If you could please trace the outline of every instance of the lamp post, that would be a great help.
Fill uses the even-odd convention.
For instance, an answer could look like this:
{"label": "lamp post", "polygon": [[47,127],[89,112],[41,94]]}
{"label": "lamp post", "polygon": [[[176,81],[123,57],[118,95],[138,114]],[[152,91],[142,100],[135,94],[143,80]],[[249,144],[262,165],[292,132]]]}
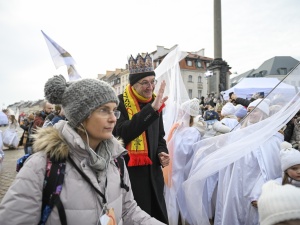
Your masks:
{"label": "lamp post", "polygon": [[222,31],[221,10],[221,0],[214,0],[214,59],[207,69],[213,72],[213,76],[209,78],[209,92],[212,93],[212,92],[219,93],[228,89],[229,87],[228,71],[232,68],[227,64],[227,62],[222,59]]}

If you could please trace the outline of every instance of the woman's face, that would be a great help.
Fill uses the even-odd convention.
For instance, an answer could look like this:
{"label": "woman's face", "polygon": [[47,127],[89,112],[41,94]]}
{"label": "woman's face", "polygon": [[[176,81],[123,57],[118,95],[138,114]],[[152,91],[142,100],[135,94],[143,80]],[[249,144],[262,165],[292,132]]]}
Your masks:
{"label": "woman's face", "polygon": [[148,76],[144,78],[143,78],[133,85],[134,90],[135,89],[138,94],[147,99],[151,98],[155,87],[155,84],[153,84],[154,79],[155,81],[155,76]]}
{"label": "woman's face", "polygon": [[[108,103],[101,106],[92,112],[90,116],[83,122],[83,124],[88,134],[89,142],[90,147],[94,149],[95,149],[100,142],[104,140],[109,139],[112,137],[112,133],[117,120],[116,115],[115,117],[114,111],[116,111],[117,107],[116,103]],[[85,141],[85,134],[82,134],[82,136]]]}
{"label": "woman's face", "polygon": [[252,125],[253,124],[258,122],[262,120],[264,116],[264,114],[260,109],[256,108],[254,110],[254,107],[248,107],[248,113],[251,113],[248,115],[249,121]]}
{"label": "woman's face", "polygon": [[287,168],[287,172],[288,176],[295,180],[300,181],[300,164],[296,164],[298,165],[295,165],[291,167],[288,169]]}

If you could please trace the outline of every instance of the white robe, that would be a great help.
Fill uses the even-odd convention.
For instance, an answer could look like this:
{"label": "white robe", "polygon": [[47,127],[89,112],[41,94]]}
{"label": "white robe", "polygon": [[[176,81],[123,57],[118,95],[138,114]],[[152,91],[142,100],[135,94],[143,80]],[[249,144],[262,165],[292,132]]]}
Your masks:
{"label": "white robe", "polygon": [[175,132],[171,140],[173,143],[173,149],[171,186],[166,188],[166,202],[169,220],[169,225],[177,225],[178,221],[179,211],[183,219],[189,214],[186,210],[186,205],[183,191],[182,190],[182,184],[187,178],[189,174],[192,164],[194,152],[193,145],[197,142],[201,140],[201,135],[198,129],[194,127],[181,127]]}
{"label": "white robe", "polygon": [[222,123],[231,129],[235,128],[239,123],[237,120],[238,119],[232,118],[228,118],[227,117],[223,118],[220,122]]}
{"label": "white robe", "polygon": [[280,144],[283,140],[283,134],[277,133],[269,139],[260,147],[239,160],[228,166],[219,173],[219,180],[218,187],[215,219],[214,224],[217,225],[241,225],[239,224],[248,225],[259,225],[257,208],[254,208],[251,204],[252,201],[258,200],[257,192],[253,192],[254,189],[261,188],[263,184],[269,180],[277,178],[281,176],[280,158],[279,154],[280,150]]}
{"label": "white robe", "polygon": [[6,147],[12,146],[16,148],[18,147],[19,140],[18,136],[17,129],[19,125],[16,121],[16,123],[13,123],[9,122],[9,124],[8,128],[4,131],[3,136],[3,142],[4,146],[8,146]]}

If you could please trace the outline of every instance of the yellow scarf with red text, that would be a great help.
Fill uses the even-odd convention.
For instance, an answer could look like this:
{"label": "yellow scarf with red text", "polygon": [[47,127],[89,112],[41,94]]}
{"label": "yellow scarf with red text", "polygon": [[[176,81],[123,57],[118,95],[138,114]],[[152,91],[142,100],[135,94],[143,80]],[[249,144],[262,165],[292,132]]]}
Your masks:
{"label": "yellow scarf with red text", "polygon": [[[146,135],[146,134],[145,130],[143,133],[129,143],[126,147],[127,150],[130,158],[128,164],[128,166],[139,166],[150,165],[153,163],[152,162],[148,155],[148,147]],[[140,111],[139,102],[145,103],[150,102],[155,95],[154,94],[152,98],[148,99],[147,99],[141,96],[128,84],[125,89],[123,96],[125,107],[127,111],[129,119],[130,120],[132,119],[133,115],[139,112]]]}

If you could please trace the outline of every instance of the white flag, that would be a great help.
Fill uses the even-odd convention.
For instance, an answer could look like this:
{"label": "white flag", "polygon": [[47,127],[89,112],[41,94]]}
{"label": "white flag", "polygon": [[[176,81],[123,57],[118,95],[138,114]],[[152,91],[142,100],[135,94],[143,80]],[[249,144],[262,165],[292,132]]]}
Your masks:
{"label": "white flag", "polygon": [[78,73],[74,65],[69,65],[67,66],[68,70],[69,80],[72,81],[76,80],[81,79],[81,77]]}
{"label": "white flag", "polygon": [[[44,36],[47,45],[54,64],[56,68],[57,69],[62,66],[67,66],[68,70],[69,79],[72,80],[76,80],[80,78],[82,78],[81,77],[76,70],[74,66],[76,63],[72,56],[64,49],[60,46],[42,31],[41,31]],[[70,70],[71,74],[69,72]]]}

